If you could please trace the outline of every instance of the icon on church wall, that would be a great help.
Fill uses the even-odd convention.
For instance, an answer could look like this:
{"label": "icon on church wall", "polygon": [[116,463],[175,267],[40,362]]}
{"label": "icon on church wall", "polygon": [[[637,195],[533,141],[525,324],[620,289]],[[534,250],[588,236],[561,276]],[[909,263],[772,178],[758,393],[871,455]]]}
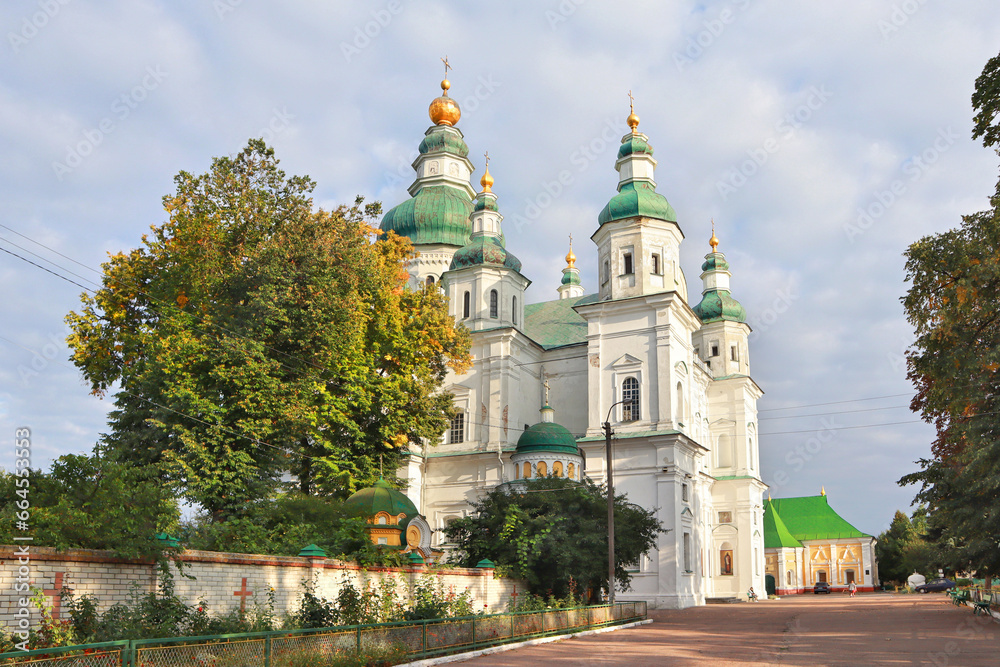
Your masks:
{"label": "icon on church wall", "polygon": [[720,575],[733,575],[733,561],[732,550],[725,550],[721,552],[721,568]]}

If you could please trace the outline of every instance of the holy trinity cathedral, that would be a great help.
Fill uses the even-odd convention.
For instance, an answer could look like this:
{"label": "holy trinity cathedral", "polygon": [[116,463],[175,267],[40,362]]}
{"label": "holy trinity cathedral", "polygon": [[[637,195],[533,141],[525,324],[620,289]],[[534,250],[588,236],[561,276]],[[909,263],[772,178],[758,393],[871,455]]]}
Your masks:
{"label": "holy trinity cathedral", "polygon": [[[571,247],[561,283],[553,286],[553,300],[526,305],[523,295],[530,282],[515,254],[506,248],[493,179],[486,168],[477,193],[470,181],[474,170],[462,132],[456,126],[461,114],[445,80],[429,111],[433,123],[420,143],[409,199],[385,213],[380,229],[409,237],[420,253],[408,266],[412,287],[435,283],[449,295],[451,315],[472,331],[474,364],[466,374],[449,376],[444,389],[454,397],[455,415],[442,443],[413,452],[399,476],[409,479],[407,494],[434,531],[470,511],[469,501],[497,484],[543,475],[605,479],[603,422],[610,421],[615,432],[614,467],[616,489],[638,505],[654,509],[669,532],[660,536],[657,550],[644,555],[633,577],[633,588],[618,599],[645,599],[660,607],[687,607],[714,597],[743,597],[749,587],[764,591],[763,484],[759,472],[756,403],[762,392],[750,376],[746,311],[730,294],[730,270],[713,232],[701,275],[703,285],[697,305],[689,305],[687,283],[678,260],[683,235],[672,206],[655,190],[653,149],[633,112],[617,155],[618,192],[580,233],[589,233],[598,250],[599,285],[596,293],[585,293]],[[440,547],[440,531],[427,546]]]}

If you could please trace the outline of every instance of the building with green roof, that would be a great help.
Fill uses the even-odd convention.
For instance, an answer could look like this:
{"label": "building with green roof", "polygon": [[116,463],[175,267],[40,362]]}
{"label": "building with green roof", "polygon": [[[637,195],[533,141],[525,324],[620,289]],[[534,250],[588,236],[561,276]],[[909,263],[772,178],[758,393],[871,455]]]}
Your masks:
{"label": "building with green roof", "polygon": [[853,580],[859,590],[873,590],[878,583],[878,569],[875,554],[875,538],[860,531],[839,515],[830,505],[824,489],[821,495],[768,500],[764,501],[764,537],[767,573],[774,585],[768,587],[779,595],[812,591],[817,582],[826,582],[834,589],[846,589]]}
{"label": "building with green roof", "polygon": [[[633,109],[613,162],[617,181],[607,180],[605,204],[573,223],[568,252],[558,275],[561,251],[551,247],[525,248],[504,220],[485,146],[472,149],[456,125],[462,116],[444,81],[443,94],[430,104],[432,124],[421,141],[409,198],[386,212],[381,229],[410,237],[418,254],[407,266],[411,289],[439,286],[447,297],[450,316],[471,332],[472,367],[447,376],[443,390],[450,395],[454,412],[441,441],[416,443],[397,476],[410,480],[405,492],[436,532],[432,547],[444,548],[440,529],[467,512],[485,490],[501,484],[513,489],[525,478],[549,475],[606,482],[604,422],[611,425],[616,491],[655,513],[667,530],[655,551],[634,564],[632,591],[617,591],[618,599],[643,599],[659,607],[688,607],[713,598],[745,598],[748,589],[764,590],[765,518],[759,454],[756,404],[762,392],[750,375],[747,314],[729,286],[732,273],[713,230],[702,271],[702,291],[692,299],[681,263],[682,220],[656,182],[654,149]],[[541,275],[540,261],[548,261],[551,299],[525,304],[530,274]],[[589,236],[594,245],[580,252],[593,271],[581,273],[572,240]],[[472,155],[484,155],[478,192],[472,188]],[[710,220],[686,221],[708,238]],[[788,528],[777,530],[782,541],[793,543]],[[507,192],[502,173],[497,174],[500,192]],[[583,275],[595,275],[596,285],[587,286]],[[504,156],[513,162],[538,156]],[[525,193],[512,193],[518,203]]]}

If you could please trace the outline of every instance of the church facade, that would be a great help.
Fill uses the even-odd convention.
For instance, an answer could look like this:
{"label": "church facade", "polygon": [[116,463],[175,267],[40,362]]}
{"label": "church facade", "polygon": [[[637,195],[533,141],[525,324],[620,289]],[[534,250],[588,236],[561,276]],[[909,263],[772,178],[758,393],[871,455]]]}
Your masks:
{"label": "church facade", "polygon": [[[618,192],[580,233],[589,235],[597,249],[599,286],[587,294],[570,244],[562,279],[549,302],[524,304],[529,272],[506,246],[500,209],[488,163],[475,190],[468,145],[457,126],[461,113],[444,80],[443,94],[430,104],[431,125],[420,144],[410,198],[385,213],[380,229],[410,237],[419,254],[408,266],[411,289],[434,285],[448,294],[451,314],[472,332],[473,365],[467,373],[450,375],[443,390],[453,395],[455,414],[442,442],[414,448],[399,477],[409,479],[408,495],[435,532],[433,547],[443,547],[441,528],[472,510],[469,503],[497,484],[545,475],[606,480],[603,422],[613,425],[614,486],[632,502],[654,511],[669,531],[660,536],[656,549],[644,555],[633,574],[632,590],[616,594],[619,599],[645,599],[659,607],[675,608],[703,604],[707,598],[745,597],[748,588],[764,591],[763,484],[759,469],[756,404],[762,392],[750,376],[747,313],[730,294],[730,269],[713,233],[702,269],[700,299],[692,306],[679,260],[683,235],[673,208],[655,186],[653,150],[633,111],[617,154]],[[557,424],[560,436],[548,443]]]}

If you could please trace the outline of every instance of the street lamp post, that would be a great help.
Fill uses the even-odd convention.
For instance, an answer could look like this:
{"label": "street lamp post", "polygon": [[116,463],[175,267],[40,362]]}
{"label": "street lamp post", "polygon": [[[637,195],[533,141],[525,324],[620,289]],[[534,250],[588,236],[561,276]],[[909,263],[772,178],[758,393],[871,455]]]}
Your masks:
{"label": "street lamp post", "polygon": [[611,413],[616,406],[622,404],[632,404],[635,399],[631,398],[613,403],[609,410],[606,420],[603,425],[605,434],[606,448],[607,485],[608,495],[608,598],[609,604],[614,604],[615,596],[615,565],[614,508],[614,493],[612,447],[612,431],[610,421]]}

